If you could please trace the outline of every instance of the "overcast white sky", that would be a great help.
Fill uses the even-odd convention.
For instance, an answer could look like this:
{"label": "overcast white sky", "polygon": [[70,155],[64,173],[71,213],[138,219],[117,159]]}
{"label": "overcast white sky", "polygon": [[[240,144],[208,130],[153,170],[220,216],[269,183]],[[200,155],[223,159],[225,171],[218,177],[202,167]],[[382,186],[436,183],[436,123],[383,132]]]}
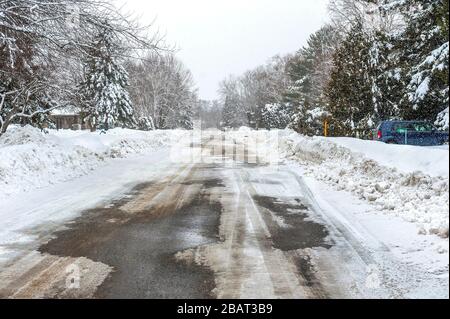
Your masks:
{"label": "overcast white sky", "polygon": [[156,18],[156,24],[160,30],[166,34],[166,41],[171,44],[175,44],[180,50],[177,55],[192,72],[199,90],[200,97],[204,99],[212,99],[217,98],[218,83],[229,74],[239,75],[245,71],[263,63],[276,54],[283,54],[293,52],[305,44],[309,35],[320,28],[327,20],[327,6],[328,0],[121,0],[127,3],[124,10],[137,12],[143,24],[148,24]]}

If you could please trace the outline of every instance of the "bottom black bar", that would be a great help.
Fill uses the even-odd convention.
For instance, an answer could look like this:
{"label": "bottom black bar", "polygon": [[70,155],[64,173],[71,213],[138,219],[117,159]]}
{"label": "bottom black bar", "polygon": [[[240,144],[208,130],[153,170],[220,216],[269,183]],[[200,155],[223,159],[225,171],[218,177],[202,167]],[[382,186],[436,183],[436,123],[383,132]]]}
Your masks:
{"label": "bottom black bar", "polygon": [[315,316],[330,314],[334,317],[338,314],[352,316],[379,316],[383,319],[384,316],[400,311],[403,316],[410,314],[417,316],[429,316],[430,308],[435,312],[448,308],[448,300],[190,300],[186,301],[182,300],[0,300],[0,309],[9,311],[13,315],[31,311],[34,315],[41,313],[50,316],[54,315],[60,317],[65,314],[78,315],[105,314],[105,311],[112,312],[116,315],[123,315],[128,316],[134,313],[140,313],[142,317],[147,318],[168,316],[178,318],[192,317],[203,318],[239,317],[240,318],[251,317],[272,318],[276,317],[293,318],[299,318],[311,312]]}

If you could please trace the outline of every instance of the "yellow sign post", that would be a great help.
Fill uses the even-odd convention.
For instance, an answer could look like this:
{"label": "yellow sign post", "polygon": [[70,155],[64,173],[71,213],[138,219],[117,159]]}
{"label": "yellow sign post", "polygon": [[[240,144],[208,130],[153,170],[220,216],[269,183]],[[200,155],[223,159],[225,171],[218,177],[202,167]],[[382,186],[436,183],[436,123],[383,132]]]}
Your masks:
{"label": "yellow sign post", "polygon": [[324,136],[327,137],[328,137],[328,132],[329,124],[327,118],[324,122]]}

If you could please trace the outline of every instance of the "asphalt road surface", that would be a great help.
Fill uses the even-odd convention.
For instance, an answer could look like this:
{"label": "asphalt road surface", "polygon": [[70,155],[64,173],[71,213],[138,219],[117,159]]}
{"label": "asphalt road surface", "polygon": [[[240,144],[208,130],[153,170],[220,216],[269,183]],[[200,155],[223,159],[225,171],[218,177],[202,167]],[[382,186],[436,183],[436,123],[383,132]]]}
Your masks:
{"label": "asphalt road surface", "polygon": [[26,256],[19,259],[0,275],[0,297],[27,298],[339,298],[384,296],[397,297],[395,290],[387,292],[379,291],[376,275],[370,272],[370,265],[376,264],[371,254],[341,222],[323,214],[300,176],[288,166],[267,164],[249,149],[241,148],[238,142],[224,143],[216,140],[204,139],[199,143],[192,143],[189,148],[207,154],[202,161],[185,163],[174,161],[171,165],[171,170],[154,179],[136,186],[107,204],[87,210],[60,230],[51,234],[51,239]]}

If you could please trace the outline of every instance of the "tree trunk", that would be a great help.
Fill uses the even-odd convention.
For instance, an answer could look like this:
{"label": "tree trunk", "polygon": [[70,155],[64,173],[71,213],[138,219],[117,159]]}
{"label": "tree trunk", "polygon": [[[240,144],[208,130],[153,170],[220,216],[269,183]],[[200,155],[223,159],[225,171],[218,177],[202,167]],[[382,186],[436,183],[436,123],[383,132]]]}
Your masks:
{"label": "tree trunk", "polygon": [[1,128],[0,132],[0,136],[4,134],[5,132],[6,134],[7,129],[11,123],[12,121],[12,116],[6,116],[5,120],[4,120],[2,125]]}

